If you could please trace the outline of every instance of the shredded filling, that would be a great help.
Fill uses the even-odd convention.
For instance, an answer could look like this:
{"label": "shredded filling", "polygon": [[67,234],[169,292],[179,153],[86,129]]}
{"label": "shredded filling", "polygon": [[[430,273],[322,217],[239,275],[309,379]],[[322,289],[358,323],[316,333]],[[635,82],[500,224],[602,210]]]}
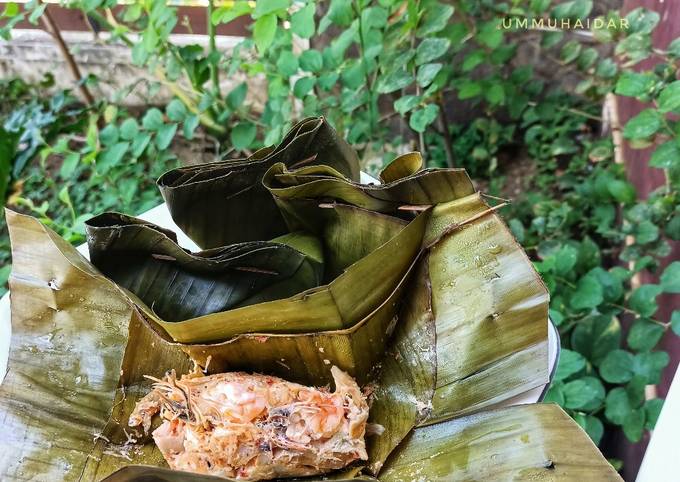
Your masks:
{"label": "shredded filling", "polygon": [[153,416],[159,412],[163,422],[151,435],[171,469],[249,480],[264,480],[273,478],[316,475],[342,468],[355,461],[367,459],[364,437],[368,415],[368,404],[357,384],[349,375],[334,366],[331,371],[335,384],[335,391],[307,387],[270,376],[237,372],[204,376],[199,372],[177,378],[174,369],[162,379],[154,379],[154,389],[138,402],[129,420],[129,426],[142,426],[146,433],[150,430]]}

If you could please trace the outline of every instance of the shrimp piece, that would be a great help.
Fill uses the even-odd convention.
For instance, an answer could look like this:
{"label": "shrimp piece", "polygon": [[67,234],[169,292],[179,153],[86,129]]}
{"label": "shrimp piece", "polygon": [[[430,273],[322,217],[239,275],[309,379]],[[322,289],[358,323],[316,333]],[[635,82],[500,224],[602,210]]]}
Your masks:
{"label": "shrimp piece", "polygon": [[250,422],[262,414],[267,405],[267,397],[265,392],[261,389],[259,390],[251,386],[236,382],[225,382],[227,383],[218,384],[205,393],[205,398],[214,402],[222,406],[222,415],[231,421],[235,422],[246,423]]}
{"label": "shrimp piece", "polygon": [[329,394],[325,396],[319,392],[315,393],[305,391],[300,393],[299,397],[303,402],[296,406],[290,416],[290,424],[287,431],[287,436],[292,439],[306,444],[310,439],[328,438],[337,431],[339,426],[343,422],[345,413],[342,400]]}

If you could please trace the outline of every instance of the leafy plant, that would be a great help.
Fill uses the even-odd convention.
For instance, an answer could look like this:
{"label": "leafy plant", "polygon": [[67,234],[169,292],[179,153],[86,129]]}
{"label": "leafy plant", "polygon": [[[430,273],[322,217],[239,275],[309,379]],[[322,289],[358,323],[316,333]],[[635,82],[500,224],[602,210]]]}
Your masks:
{"label": "leafy plant", "polygon": [[[649,215],[663,228],[668,212],[657,212],[653,216],[650,206],[666,193],[659,193],[648,202],[636,202],[635,191],[625,179],[621,166],[599,159],[595,166],[588,156],[601,155],[608,142],[587,140],[558,179],[545,174],[537,176],[526,202],[516,205],[510,224],[515,233],[537,258],[536,266],[552,293],[550,317],[559,327],[563,342],[563,355],[553,384],[546,399],[563,405],[598,443],[603,435],[603,421],[621,426],[629,440],[638,441],[644,429],[653,427],[661,407],[661,400],[645,400],[644,389],[646,385],[659,383],[661,372],[669,362],[666,352],[653,350],[670,325],[653,317],[658,307],[654,299],[663,292],[675,292],[671,282],[632,288],[631,278],[642,270],[654,268],[660,257],[668,253],[667,243],[659,238],[660,229],[647,218],[645,227],[640,227],[642,213]],[[663,272],[662,279],[670,280],[680,265],[676,261]],[[621,325],[621,316],[632,318],[632,325],[626,335]],[[635,242],[621,249],[629,235],[634,236]],[[623,216],[617,215],[623,205]]]}
{"label": "leafy plant", "polygon": [[[636,8],[624,17],[629,28],[622,28],[618,12],[608,12],[602,19],[619,27],[577,32],[499,26],[508,18],[586,19],[592,14],[593,2],[585,0],[563,2],[463,0],[451,4],[434,0],[280,0],[236,1],[216,8],[211,1],[206,11],[210,26],[207,45],[175,45],[169,34],[178,21],[176,9],[159,0],[136,0],[113,12],[114,1],[69,2],[112,33],[112,41],[129,45],[133,63],[147,68],[176,96],[164,110],[150,108],[140,119],[106,103],[83,111],[85,121],[73,131],[45,137],[50,121],[39,127],[40,166],[28,165],[20,204],[41,216],[74,242],[82,240],[82,218],[106,208],[135,213],[159,201],[154,186],[136,184],[143,171],[157,173],[177,162],[169,151],[173,135],[192,139],[199,126],[218,141],[221,156],[249,155],[261,146],[275,144],[300,117],[321,114],[360,150],[366,171],[377,172],[394,153],[415,149],[426,151],[429,166],[463,166],[493,194],[517,196],[507,216],[511,228],[535,262],[552,294],[551,317],[562,333],[563,355],[548,399],[561,404],[598,444],[606,431],[618,426],[634,442],[656,422],[662,400],[644,398],[644,385],[657,383],[669,357],[657,345],[670,329],[680,334],[680,312],[676,310],[669,321],[657,319],[657,296],[678,291],[678,262],[660,271],[660,261],[670,252],[666,239],[680,240],[679,174],[680,168],[680,83],[677,78],[680,38],[661,49],[652,49],[651,35],[660,19],[656,13]],[[599,114],[606,96],[611,93],[635,98],[649,105],[621,128],[624,138],[635,148],[655,146],[649,165],[664,172],[666,184],[643,200],[627,180],[613,141],[599,134],[606,126]],[[216,49],[215,25],[249,16],[251,32],[231,52]],[[23,12],[7,5],[4,15],[9,21],[0,33],[6,37],[18,17],[39,20],[44,5],[32,1]],[[517,52],[529,45],[550,68],[534,69]],[[247,92],[253,78],[263,82],[267,100],[259,106]],[[637,286],[633,279],[642,271],[659,273],[660,283]],[[643,71],[636,64],[654,54],[658,64]],[[225,90],[221,78],[239,78],[239,83]],[[6,92],[22,92],[17,83]],[[141,42],[132,42],[131,33],[139,34]]]}
{"label": "leafy plant", "polygon": [[[513,58],[518,44],[506,32],[495,27],[504,8],[470,1],[454,6],[433,0],[380,0],[334,0],[328,3],[296,0],[264,0],[254,3],[240,0],[215,9],[211,1],[207,10],[210,23],[208,49],[198,45],[176,46],[168,36],[178,21],[176,9],[159,0],[132,2],[113,16],[110,2],[71,2],[68,7],[79,8],[113,34],[113,38],[130,45],[132,62],[149,68],[178,97],[176,106],[183,105],[179,119],[188,138],[199,123],[225,144],[243,152],[277,143],[295,118],[321,113],[353,143],[363,147],[367,156],[384,150],[389,132],[387,118],[397,119],[408,132],[404,142],[413,141],[422,152],[426,150],[425,136],[434,136],[443,149],[448,166],[458,163],[449,141],[452,130],[444,105],[455,97],[481,105],[488,114],[502,107],[517,119],[530,97],[540,94],[542,84],[533,80],[531,68],[506,66]],[[213,26],[245,16],[252,18],[251,33],[227,55],[216,48]],[[247,83],[242,83],[223,93],[220,81],[221,72],[231,76],[236,73],[265,78],[268,97],[261,111],[254,111],[247,101]],[[142,41],[134,44],[128,34],[139,33]],[[301,49],[301,41],[310,45]]]}
{"label": "leafy plant", "polygon": [[[626,123],[622,133],[634,148],[657,146],[650,159],[650,166],[664,170],[667,183],[644,200],[639,199],[632,185],[626,181],[622,166],[613,162],[614,150],[610,140],[597,140],[588,124],[598,115],[562,98],[547,98],[538,106],[527,109],[523,115],[524,138],[528,151],[536,161],[538,172],[529,189],[525,202],[517,205],[511,225],[516,234],[536,254],[538,268],[552,293],[551,316],[562,334],[563,356],[547,398],[564,406],[598,444],[604,433],[604,423],[620,426],[629,441],[639,441],[644,430],[654,428],[663,400],[645,398],[645,386],[659,383],[662,370],[669,364],[668,354],[656,348],[663,335],[673,327],[677,334],[680,311],[674,311],[670,322],[654,318],[658,308],[656,298],[663,293],[678,293],[676,282],[680,266],[676,260],[660,272],[658,263],[671,252],[666,238],[678,239],[677,225],[679,157],[674,155],[674,146],[680,145],[678,123],[667,114],[680,112],[680,90],[676,86],[677,57],[673,53],[673,43],[665,51],[656,51],[663,61],[650,71],[632,71],[632,67],[651,53],[649,36],[659,19],[657,14],[637,9],[626,15],[632,29],[601,39],[607,42],[617,40],[616,53],[625,59],[620,71],[608,58],[598,60],[596,55],[589,55],[586,63],[582,56],[570,55],[565,64],[573,63],[582,70],[583,79],[576,90],[585,98],[601,102],[603,94],[613,91],[652,104]],[[631,279],[642,271],[658,272],[661,283],[636,286]],[[625,316],[630,327],[624,331],[621,322]]]}
{"label": "leafy plant", "polygon": [[[83,111],[77,104],[75,99],[66,90],[48,98],[40,98],[34,94],[34,88],[18,79],[0,81],[0,89],[3,93],[0,98],[0,184],[0,207],[4,204],[5,197],[8,187],[14,180],[18,179],[28,163],[36,154],[40,146],[50,142],[61,132],[67,133],[82,128]],[[52,76],[47,76],[41,84],[40,88],[51,88],[54,82]]]}
{"label": "leafy plant", "polygon": [[[149,108],[140,120],[120,108],[102,101],[92,108],[83,107],[69,91],[59,92],[51,97],[44,94],[53,85],[50,77],[36,86],[17,80],[3,81],[6,87],[0,100],[2,125],[6,133],[2,139],[11,143],[12,149],[4,151],[9,168],[5,176],[9,207],[33,213],[73,244],[85,241],[84,221],[95,213],[105,210],[117,210],[136,213],[146,211],[162,201],[153,180],[168,169],[177,165],[177,159],[169,148],[179,125],[170,119],[178,117],[171,103],[164,114],[158,108]],[[3,217],[0,223],[0,288],[3,292],[11,269],[9,262],[9,246]],[[38,163],[30,162],[37,157]]]}

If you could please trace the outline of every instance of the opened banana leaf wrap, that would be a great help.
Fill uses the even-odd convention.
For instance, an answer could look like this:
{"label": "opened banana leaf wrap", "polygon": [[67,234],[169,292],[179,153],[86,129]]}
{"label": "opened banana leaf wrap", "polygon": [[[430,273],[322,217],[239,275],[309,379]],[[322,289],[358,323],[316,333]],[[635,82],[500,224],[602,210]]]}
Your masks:
{"label": "opened banana leaf wrap", "polygon": [[556,405],[529,405],[498,409],[500,403],[547,382],[547,292],[526,256],[494,209],[475,191],[465,171],[458,169],[423,169],[420,155],[414,152],[397,158],[380,174],[382,185],[359,185],[357,156],[323,119],[313,118],[298,123],[277,148],[259,151],[251,159],[213,163],[170,171],[158,181],[173,219],[204,251],[192,253],[178,245],[175,234],[154,224],[118,213],[104,213],[86,223],[91,263],[37,219],[7,211],[14,266],[10,281],[13,330],[8,373],[0,388],[0,480],[91,480],[128,481],[221,480],[169,471],[151,439],[126,429],[130,411],[151,386],[145,375],[160,377],[170,368],[186,374],[195,362],[211,373],[239,370],[277,375],[291,381],[314,385],[328,384],[333,364],[373,389],[369,421],[385,428],[381,434],[368,436],[369,461],[331,475],[339,480],[464,480],[553,479],[620,480],[583,431]]}

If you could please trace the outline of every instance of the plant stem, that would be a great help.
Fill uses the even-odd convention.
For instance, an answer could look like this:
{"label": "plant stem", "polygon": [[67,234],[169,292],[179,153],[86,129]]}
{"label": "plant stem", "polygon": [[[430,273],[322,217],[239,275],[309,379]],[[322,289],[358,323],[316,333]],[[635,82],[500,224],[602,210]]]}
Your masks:
{"label": "plant stem", "polygon": [[[209,40],[209,57],[217,56],[218,52],[216,46],[216,28],[211,19],[214,8],[214,4],[213,0],[208,0],[207,13],[207,25]],[[209,65],[211,78],[215,95],[218,99],[222,98],[219,79],[219,71],[216,63],[209,59]]]}
{"label": "plant stem", "polygon": [[44,27],[53,38],[66,62],[69,69],[74,79],[78,84],[80,92],[88,105],[93,105],[95,102],[94,98],[84,82],[79,68],[62,37],[58,27],[49,13],[49,8],[47,5],[41,17],[40,17]]}
{"label": "plant stem", "polygon": [[440,92],[437,102],[439,106],[439,119],[443,136],[444,146],[448,167],[452,168],[455,167],[455,157],[451,145],[449,125],[448,119],[445,110],[445,104],[443,101],[443,96]]}
{"label": "plant stem", "polygon": [[[111,10],[107,8],[106,11],[107,13],[107,17],[105,17],[94,10],[87,13],[83,11],[83,14],[87,14],[101,26],[109,31],[113,31],[120,26],[117,22]],[[123,33],[118,33],[117,36],[119,38],[130,48],[134,47],[135,43],[128,37]]]}
{"label": "plant stem", "polygon": [[[426,157],[427,153],[426,147],[424,139],[424,132],[418,132],[418,137],[419,149],[421,153],[424,158]],[[420,89],[418,86],[416,89],[416,95],[420,95]]]}
{"label": "plant stem", "polygon": [[215,120],[206,112],[201,112],[193,99],[191,99],[187,93],[175,82],[167,80],[162,69],[159,67],[155,69],[155,74],[164,85],[193,113],[198,116],[200,121],[205,127],[214,131],[220,134],[224,134],[227,132],[225,127],[215,122]]}
{"label": "plant stem", "polygon": [[369,94],[369,104],[370,126],[372,131],[377,125],[378,116],[377,109],[377,100],[374,95],[370,76],[367,69],[367,63],[365,57],[365,52],[364,33],[362,23],[361,11],[358,5],[353,1],[353,6],[358,19],[359,31],[359,42],[360,54],[363,65],[366,85],[367,90]]}
{"label": "plant stem", "polygon": [[[559,107],[559,109],[565,111],[584,117],[597,121],[601,123],[603,122],[603,118],[575,108]],[[531,106],[536,106],[537,102],[530,101],[530,102],[526,103]]]}
{"label": "plant stem", "polygon": [[559,276],[555,276],[555,279],[568,286],[572,288],[576,288],[576,285],[573,283],[564,278]]}
{"label": "plant stem", "polygon": [[[667,194],[670,194],[672,189],[668,169],[663,169],[664,177],[665,181],[664,185],[666,189]],[[666,116],[662,114],[661,118],[664,128],[670,133],[671,137],[675,137],[675,132],[670,125]],[[659,108],[657,100],[653,100],[653,104],[656,110],[660,109]]]}
{"label": "plant stem", "polygon": [[388,120],[397,115],[398,115],[398,112],[394,111],[391,112],[380,117],[378,120],[381,123]]}
{"label": "plant stem", "polygon": [[[193,113],[197,115],[202,125],[218,134],[225,135],[227,131],[225,127],[217,123],[208,112],[200,112],[196,103],[179,85],[177,82],[171,81],[166,78],[164,70],[160,67],[155,67],[154,72],[155,76]],[[111,21],[99,13],[93,10],[88,13],[92,18],[109,31],[115,31],[114,25],[115,21],[110,10],[106,11]],[[118,38],[129,47],[134,47],[135,43],[123,33],[116,33]]]}
{"label": "plant stem", "polygon": [[639,313],[624,306],[619,304],[613,303],[608,303],[609,306],[619,309],[628,314],[634,315],[634,316],[646,319],[651,322],[661,326],[665,329],[670,328],[670,323],[661,321],[654,318],[648,317],[643,317]]}
{"label": "plant stem", "polygon": [[[424,138],[424,132],[418,132],[418,137],[419,149],[424,159],[426,156],[426,148]],[[411,39],[411,49],[415,52],[416,32],[420,18],[416,18],[414,24],[412,28]],[[416,96],[421,96],[421,89],[416,80]],[[417,69],[414,61],[412,71],[414,79],[417,77]],[[416,13],[418,10],[420,5],[420,1],[416,0]]]}

